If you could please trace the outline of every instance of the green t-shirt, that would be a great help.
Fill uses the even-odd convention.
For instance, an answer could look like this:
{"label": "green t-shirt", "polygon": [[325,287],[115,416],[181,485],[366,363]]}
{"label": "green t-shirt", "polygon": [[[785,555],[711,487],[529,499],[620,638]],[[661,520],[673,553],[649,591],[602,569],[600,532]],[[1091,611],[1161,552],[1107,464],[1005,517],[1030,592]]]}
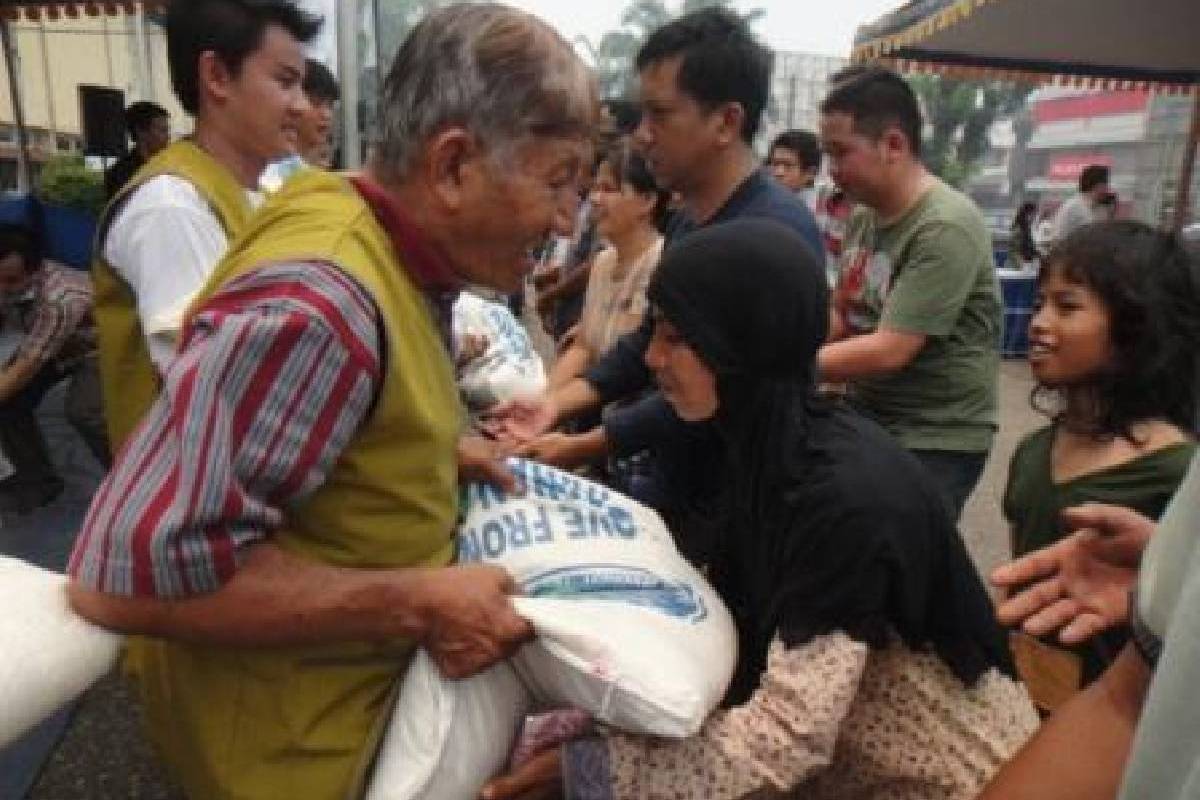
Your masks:
{"label": "green t-shirt", "polygon": [[1017,447],[1010,462],[1008,480],[1003,499],[1003,512],[1012,528],[1013,555],[1020,556],[1058,541],[1064,534],[1060,520],[1061,511],[1090,501],[1128,507],[1152,519],[1158,519],[1184,478],[1196,448],[1193,442],[1174,444],[1143,455],[1122,464],[1082,475],[1064,482],[1055,482],[1053,478],[1052,455],[1055,427],[1051,424],[1027,436]]}
{"label": "green t-shirt", "polygon": [[991,240],[980,212],[968,198],[938,180],[904,217],[884,227],[874,211],[859,207],[848,224],[840,290],[849,300],[847,319],[852,333],[865,335],[880,328],[927,335],[927,344],[908,366],[890,375],[856,379],[851,387],[854,404],[889,430],[905,448],[970,452],[988,451],[997,425],[997,392],[1001,306],[999,288],[992,258]]}
{"label": "green t-shirt", "polygon": [[[1012,457],[1003,502],[1003,511],[1011,527],[1013,555],[1020,556],[1058,541],[1065,535],[1061,522],[1061,512],[1067,508],[1090,502],[1096,502],[1126,507],[1152,519],[1158,520],[1183,480],[1196,449],[1192,442],[1171,445],[1133,459],[1125,463],[1079,476],[1062,483],[1053,480],[1052,455],[1055,428],[1052,424],[1028,436],[1019,444]],[[1083,676],[1087,683],[1099,676],[1126,641],[1127,629],[1122,626],[1072,649],[1082,660]],[[1052,635],[1043,639],[1048,644],[1060,646]]]}

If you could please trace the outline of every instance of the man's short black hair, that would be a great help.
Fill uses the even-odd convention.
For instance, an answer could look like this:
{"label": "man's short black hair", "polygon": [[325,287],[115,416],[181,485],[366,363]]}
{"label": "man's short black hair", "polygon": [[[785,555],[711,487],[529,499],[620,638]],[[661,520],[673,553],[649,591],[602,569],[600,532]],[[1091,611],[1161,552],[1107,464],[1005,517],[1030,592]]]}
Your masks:
{"label": "man's short black hair", "polygon": [[147,101],[139,101],[128,106],[124,113],[125,126],[130,137],[136,142],[142,134],[156,119],[169,117],[168,111],[160,105]]}
{"label": "man's short black hair", "polygon": [[300,42],[309,43],[320,29],[321,19],[302,10],[291,0],[177,0],[168,5],[167,22],[168,59],[172,85],[182,107],[191,114],[197,114],[199,106],[198,65],[202,53],[213,50],[232,74],[237,75],[245,61],[261,44],[265,30],[270,25],[281,26]]}
{"label": "man's short black hair", "polygon": [[834,75],[831,80],[832,87],[820,107],[822,114],[843,113],[852,117],[855,132],[878,140],[889,127],[897,127],[908,140],[914,157],[920,157],[923,120],[916,96],[909,84],[899,74],[879,66],[852,66]]}
{"label": "man's short black hair", "polygon": [[1079,187],[1080,191],[1086,193],[1097,187],[1108,184],[1110,179],[1110,171],[1108,167],[1104,165],[1089,165],[1082,170],[1079,181]]}
{"label": "man's short black hair", "polygon": [[818,137],[812,132],[804,130],[788,130],[779,134],[772,143],[768,152],[768,157],[778,148],[783,148],[795,153],[802,169],[817,169],[821,166],[822,156]]}
{"label": "man's short black hair", "polygon": [[43,257],[40,243],[36,234],[28,227],[22,224],[5,222],[0,224],[0,259],[4,259],[15,253],[21,256],[24,269],[28,273],[32,273],[41,267]]}
{"label": "man's short black hair", "polygon": [[340,88],[333,74],[325,64],[309,57],[306,61],[305,74],[302,87],[304,92],[310,100],[332,104],[340,100]]}
{"label": "man's short black hair", "polygon": [[703,106],[710,109],[722,103],[735,102],[742,106],[744,114],[741,136],[746,143],[753,142],[767,104],[774,55],[755,38],[744,20],[731,10],[711,6],[681,17],[654,31],[637,55],[636,64],[638,70],[674,57],[681,57],[678,79],[679,88]]}

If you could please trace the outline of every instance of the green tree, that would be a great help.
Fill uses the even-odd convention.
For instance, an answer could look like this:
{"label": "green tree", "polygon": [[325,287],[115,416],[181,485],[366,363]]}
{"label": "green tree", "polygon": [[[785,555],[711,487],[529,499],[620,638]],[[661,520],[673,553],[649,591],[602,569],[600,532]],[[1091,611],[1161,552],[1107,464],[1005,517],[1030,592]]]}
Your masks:
{"label": "green tree", "polygon": [[[662,0],[632,0],[622,14],[619,28],[605,33],[597,44],[582,40],[592,55],[599,78],[602,96],[608,99],[630,98],[634,95],[636,77],[634,64],[637,53],[651,33],[677,16],[708,7],[730,7],[732,0],[684,0],[677,10],[673,10]],[[765,16],[765,10],[757,8],[742,15],[749,23],[755,23]]]}
{"label": "green tree", "polygon": [[384,75],[390,67],[395,54],[409,33],[429,11],[450,4],[450,0],[375,0],[378,50],[381,70]]}
{"label": "green tree", "polygon": [[924,160],[931,171],[952,185],[962,187],[973,174],[979,161],[989,148],[989,130],[997,119],[1014,114],[1022,108],[1031,90],[1029,86],[1006,82],[951,79],[939,76],[917,75],[908,79],[920,100],[928,126],[928,134],[923,142]]}

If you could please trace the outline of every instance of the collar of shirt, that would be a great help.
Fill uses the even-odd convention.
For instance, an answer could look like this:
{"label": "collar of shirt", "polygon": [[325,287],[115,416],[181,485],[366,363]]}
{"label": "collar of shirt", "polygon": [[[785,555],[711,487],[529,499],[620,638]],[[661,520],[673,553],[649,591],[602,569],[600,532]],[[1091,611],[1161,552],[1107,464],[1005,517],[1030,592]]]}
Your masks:
{"label": "collar of shirt", "polygon": [[414,279],[427,291],[442,294],[455,294],[463,287],[463,281],[454,273],[446,260],[388,192],[376,182],[363,175],[357,175],[348,179],[363,198],[390,237],[396,250],[404,256],[405,266]]}
{"label": "collar of shirt", "polygon": [[669,225],[666,237],[668,242],[672,242],[702,227],[723,222],[743,215],[746,209],[757,201],[760,196],[771,188],[772,181],[765,169],[759,168],[750,173],[734,190],[711,218],[703,224],[696,223],[692,217],[684,211]]}

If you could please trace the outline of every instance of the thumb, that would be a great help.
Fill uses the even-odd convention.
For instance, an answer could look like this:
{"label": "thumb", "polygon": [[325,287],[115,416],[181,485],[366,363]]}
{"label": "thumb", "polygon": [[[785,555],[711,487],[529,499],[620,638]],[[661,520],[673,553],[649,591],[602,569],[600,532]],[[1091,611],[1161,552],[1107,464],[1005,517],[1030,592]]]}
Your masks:
{"label": "thumb", "polygon": [[479,465],[482,479],[486,482],[494,485],[501,489],[507,494],[513,495],[518,493],[518,483],[516,478],[510,470],[503,458],[497,457],[483,462]]}
{"label": "thumb", "polygon": [[1072,532],[1087,528],[1095,529],[1102,535],[1114,535],[1129,525],[1131,518],[1136,518],[1136,513],[1125,507],[1098,503],[1088,503],[1064,509],[1061,514],[1061,518],[1067,530]]}

